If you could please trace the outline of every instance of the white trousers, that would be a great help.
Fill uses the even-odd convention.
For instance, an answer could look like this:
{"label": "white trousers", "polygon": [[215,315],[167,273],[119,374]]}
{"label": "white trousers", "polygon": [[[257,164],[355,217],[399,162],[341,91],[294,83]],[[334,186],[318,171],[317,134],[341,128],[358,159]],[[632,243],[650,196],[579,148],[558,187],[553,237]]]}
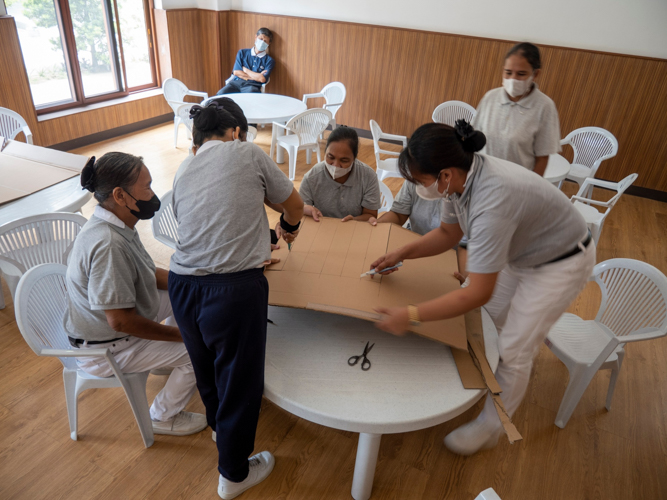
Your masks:
{"label": "white trousers", "polygon": [[[164,387],[157,395],[150,409],[151,419],[161,421],[165,421],[182,411],[196,390],[196,381],[193,367],[184,343],[148,340],[131,336],[126,339],[102,344],[82,345],[80,349],[91,348],[108,348],[124,373],[134,373],[148,371],[159,368],[174,368]],[[86,372],[99,377],[108,377],[112,375],[112,371],[105,359],[101,357],[77,358],[78,366]],[[169,296],[167,291],[160,290],[160,307],[156,321],[166,320],[166,325],[177,326],[173,316]]]}
{"label": "white trousers", "polygon": [[[496,374],[496,378],[502,390],[501,397],[508,414],[512,416],[518,408],[526,393],[534,359],[550,329],[584,288],[596,262],[595,244],[592,240],[584,250],[567,259],[535,268],[521,269],[509,266],[500,273],[491,300],[484,306],[497,327],[500,359]],[[478,418],[492,429],[499,429],[501,425],[491,397],[487,396],[484,408]]]}

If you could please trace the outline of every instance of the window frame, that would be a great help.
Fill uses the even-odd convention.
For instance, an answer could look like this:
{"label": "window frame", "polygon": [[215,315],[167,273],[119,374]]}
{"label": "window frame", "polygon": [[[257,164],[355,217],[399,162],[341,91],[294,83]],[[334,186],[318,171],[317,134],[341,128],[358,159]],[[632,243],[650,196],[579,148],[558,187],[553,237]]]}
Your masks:
{"label": "window frame", "polygon": [[89,97],[85,96],[82,77],[69,5],[69,0],[54,0],[59,29],[63,48],[64,58],[72,95],[72,101],[59,101],[41,106],[35,106],[36,114],[40,115],[75,108],[119,98],[147,90],[159,88],[159,64],[156,52],[155,25],[153,9],[153,0],[141,0],[144,7],[144,18],[149,50],[149,59],[152,81],[144,85],[128,88],[125,61],[117,0],[103,0],[105,12],[110,8],[115,12],[113,16],[105,15],[107,30],[112,29],[111,37],[115,37],[110,49],[114,58],[111,64],[118,90]]}

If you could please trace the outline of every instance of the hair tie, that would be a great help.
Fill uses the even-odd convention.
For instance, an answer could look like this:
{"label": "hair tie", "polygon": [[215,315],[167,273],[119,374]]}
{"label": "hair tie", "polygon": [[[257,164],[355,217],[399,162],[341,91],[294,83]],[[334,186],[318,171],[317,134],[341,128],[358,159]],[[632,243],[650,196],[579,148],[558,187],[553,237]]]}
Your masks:
{"label": "hair tie", "polygon": [[92,156],[81,171],[80,180],[82,188],[94,193],[95,191],[95,172],[94,168],[95,162],[95,156]]}
{"label": "hair tie", "polygon": [[200,106],[198,105],[194,105],[190,108],[189,113],[189,118],[192,119],[196,118],[201,112],[204,109]]}

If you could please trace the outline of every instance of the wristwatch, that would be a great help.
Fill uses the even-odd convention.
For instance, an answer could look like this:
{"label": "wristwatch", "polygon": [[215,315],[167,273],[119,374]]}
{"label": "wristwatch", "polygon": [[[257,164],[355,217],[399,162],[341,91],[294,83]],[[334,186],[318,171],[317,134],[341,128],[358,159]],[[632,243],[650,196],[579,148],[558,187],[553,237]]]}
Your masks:
{"label": "wristwatch", "polygon": [[408,310],[408,314],[409,324],[412,326],[419,326],[421,323],[418,308],[414,305],[409,305],[407,306]]}

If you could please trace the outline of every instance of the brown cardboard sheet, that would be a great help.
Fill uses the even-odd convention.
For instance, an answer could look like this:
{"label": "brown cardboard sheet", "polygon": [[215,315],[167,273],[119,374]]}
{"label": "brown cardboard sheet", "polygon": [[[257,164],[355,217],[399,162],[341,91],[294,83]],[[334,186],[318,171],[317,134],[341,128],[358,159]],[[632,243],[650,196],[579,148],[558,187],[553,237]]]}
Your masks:
{"label": "brown cardboard sheet", "polygon": [[[331,311],[368,320],[377,320],[376,307],[404,306],[432,299],[458,288],[460,283],[453,277],[456,266],[456,257],[452,251],[436,256],[404,262],[400,271],[386,276],[360,278],[360,274],[369,270],[372,262],[385,253],[418,239],[419,235],[393,224],[381,224],[375,227],[365,222],[349,221],[344,223],[337,219],[323,218],[319,223],[308,217],[303,221],[299,236],[288,251],[287,244],[281,241],[281,248],[272,255],[282,260],[277,264],[268,266],[265,273],[270,285],[269,304],[274,305]],[[464,317],[425,323],[417,327],[411,327],[412,331],[459,349],[467,349]]]}

